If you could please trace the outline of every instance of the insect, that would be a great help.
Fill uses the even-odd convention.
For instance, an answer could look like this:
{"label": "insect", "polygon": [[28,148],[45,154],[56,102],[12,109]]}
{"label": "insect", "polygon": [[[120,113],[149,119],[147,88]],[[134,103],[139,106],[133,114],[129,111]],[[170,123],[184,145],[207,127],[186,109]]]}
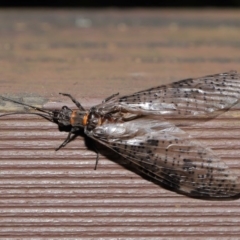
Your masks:
{"label": "insect", "polygon": [[173,117],[195,118],[204,117],[208,118],[216,116],[221,111],[225,111],[237,103],[240,98],[240,75],[234,71],[196,78],[191,78],[137,92],[131,95],[121,97],[117,93],[105,99],[101,104],[94,106],[89,110],[85,110],[80,103],[69,94],[59,93],[68,97],[75,103],[77,111],[64,106],[59,110],[52,111],[36,107],[0,96],[2,100],[9,101],[29,107],[37,111],[30,114],[36,114],[62,126],[67,126],[71,129],[66,139],[57,149],[64,147],[79,130],[83,129],[87,136],[113,150],[131,162],[142,172],[157,181],[160,185],[164,185],[178,192],[195,197],[227,198],[238,195],[240,191],[240,185],[237,176],[232,174],[224,162],[209,148],[203,146],[182,130],[166,119]]}

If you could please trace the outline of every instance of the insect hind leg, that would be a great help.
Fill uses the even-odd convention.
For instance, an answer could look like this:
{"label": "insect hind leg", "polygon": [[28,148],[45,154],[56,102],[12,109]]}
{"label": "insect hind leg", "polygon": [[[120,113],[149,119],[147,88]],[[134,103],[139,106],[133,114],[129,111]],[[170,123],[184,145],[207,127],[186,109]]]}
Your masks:
{"label": "insect hind leg", "polygon": [[109,101],[113,98],[119,95],[119,93],[114,93],[116,94],[113,94],[102,101],[102,103],[108,102]]}
{"label": "insect hind leg", "polygon": [[69,94],[65,93],[58,93],[64,96],[65,96],[69,97],[72,101],[74,104],[75,102],[75,104],[80,110],[84,111],[85,110],[79,102],[73,97]]}

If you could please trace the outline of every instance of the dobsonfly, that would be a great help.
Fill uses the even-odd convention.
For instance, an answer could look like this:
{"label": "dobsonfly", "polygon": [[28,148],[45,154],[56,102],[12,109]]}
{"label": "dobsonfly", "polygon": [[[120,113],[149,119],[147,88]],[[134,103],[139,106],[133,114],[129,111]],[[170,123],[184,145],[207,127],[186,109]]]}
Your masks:
{"label": "dobsonfly", "polygon": [[[32,114],[38,115],[61,126],[66,126],[71,128],[66,139],[57,149],[65,146],[80,129],[84,129],[84,133],[89,137],[111,149],[132,163],[142,172],[149,176],[161,185],[165,185],[175,191],[194,197],[228,198],[240,194],[240,184],[237,176],[232,173],[224,162],[209,148],[202,145],[177,126],[166,119],[173,117],[183,117],[189,119],[202,117],[207,118],[213,117],[227,110],[238,102],[240,98],[240,75],[234,71],[196,78],[191,78],[137,92],[131,95],[121,96],[114,94],[104,100],[101,104],[94,106],[88,110],[84,109],[80,103],[69,94],[59,93],[70,98],[77,105],[77,110],[64,106],[59,110],[48,110],[23,103],[1,96],[0,99],[23,105],[35,110]],[[20,114],[17,112],[0,115]]]}

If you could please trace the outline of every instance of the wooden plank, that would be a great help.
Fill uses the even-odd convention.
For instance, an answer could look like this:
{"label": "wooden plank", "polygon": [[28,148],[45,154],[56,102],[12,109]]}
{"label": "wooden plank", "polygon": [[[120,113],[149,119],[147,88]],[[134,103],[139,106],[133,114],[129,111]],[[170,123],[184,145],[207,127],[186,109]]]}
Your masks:
{"label": "wooden plank", "polygon": [[[0,93],[12,97],[47,108],[58,108],[63,105],[74,106],[68,99],[58,95],[58,92],[69,92],[82,101],[83,106],[90,107],[98,103],[107,96],[117,92],[124,94],[186,78],[239,69],[240,43],[240,15],[238,10],[227,10],[114,10],[9,10],[4,9],[0,15],[0,64],[1,68],[0,81],[1,85]],[[48,239],[144,239],[148,238],[155,239],[239,239],[240,229],[240,201],[210,201],[194,199],[163,189],[129,170],[124,162],[120,166],[116,157],[100,157],[98,169],[94,170],[96,154],[86,146],[83,138],[79,137],[58,152],[53,151],[66,138],[66,133],[58,130],[57,126],[37,117],[24,115],[0,118],[0,239]],[[223,158],[232,171],[240,176],[239,151],[239,105],[216,118],[183,128]],[[23,109],[18,106],[1,102],[0,107],[1,112]]]}

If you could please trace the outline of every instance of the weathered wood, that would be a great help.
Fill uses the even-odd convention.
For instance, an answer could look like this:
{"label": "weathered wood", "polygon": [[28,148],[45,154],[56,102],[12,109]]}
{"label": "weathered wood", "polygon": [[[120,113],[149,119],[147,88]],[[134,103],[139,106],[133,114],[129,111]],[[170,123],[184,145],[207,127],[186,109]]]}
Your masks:
{"label": "weathered wood", "polygon": [[[60,107],[65,104],[73,106],[68,99],[58,95],[58,92],[68,92],[78,98],[84,106],[90,107],[110,95],[117,92],[125,94],[184,78],[202,76],[234,69],[240,71],[239,66],[240,12],[232,10],[204,10],[200,12],[192,10],[134,10],[122,11],[112,10],[96,11],[64,10],[1,10],[0,15],[0,85],[0,94],[18,98],[48,108]],[[133,172],[100,155],[98,169],[94,171],[96,154],[86,147],[83,138],[79,137],[58,152],[53,151],[65,139],[66,133],[58,131],[57,126],[37,117],[24,115],[0,118],[0,239],[38,237],[46,238],[65,238],[144,239],[148,238],[155,239],[207,239],[238,239],[240,232],[240,201],[209,201],[193,199],[166,190],[152,183]],[[214,119],[183,128],[205,145],[213,148],[224,160],[233,171],[240,176],[239,149],[240,142],[239,106]],[[0,112],[13,110],[17,107],[11,104],[4,105],[1,101]]]}

